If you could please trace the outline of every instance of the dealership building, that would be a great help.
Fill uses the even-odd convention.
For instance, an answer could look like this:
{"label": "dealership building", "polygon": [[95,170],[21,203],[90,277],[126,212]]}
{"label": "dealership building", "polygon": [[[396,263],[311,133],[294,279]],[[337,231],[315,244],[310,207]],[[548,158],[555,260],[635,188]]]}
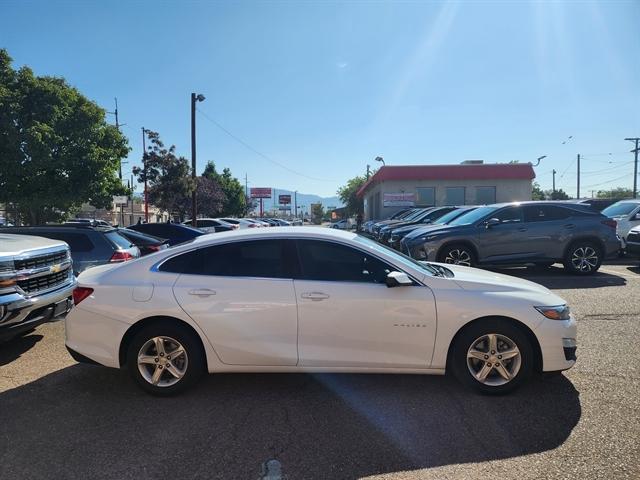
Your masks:
{"label": "dealership building", "polygon": [[531,200],[532,192],[532,182],[535,176],[531,163],[487,164],[481,161],[465,161],[460,164],[446,165],[422,165],[382,166],[359,190],[357,195],[364,200],[364,220],[386,218],[402,208],[413,207],[425,207],[449,205],[477,205],[506,202]]}

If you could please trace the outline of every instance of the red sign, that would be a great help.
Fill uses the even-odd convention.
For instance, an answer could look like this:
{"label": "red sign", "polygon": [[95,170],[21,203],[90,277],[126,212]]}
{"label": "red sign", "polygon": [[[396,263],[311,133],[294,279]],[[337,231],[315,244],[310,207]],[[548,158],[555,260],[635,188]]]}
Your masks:
{"label": "red sign", "polygon": [[272,191],[271,188],[253,187],[251,188],[250,189],[250,197],[253,198],[271,198]]}
{"label": "red sign", "polygon": [[279,204],[285,205],[291,203],[291,195],[279,195]]}

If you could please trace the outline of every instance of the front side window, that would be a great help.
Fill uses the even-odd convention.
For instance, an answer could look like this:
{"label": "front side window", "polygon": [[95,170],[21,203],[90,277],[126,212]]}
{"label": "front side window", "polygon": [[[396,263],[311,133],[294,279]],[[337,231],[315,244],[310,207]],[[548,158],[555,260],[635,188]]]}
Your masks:
{"label": "front side window", "polygon": [[495,213],[491,218],[495,218],[499,219],[503,223],[508,223],[506,224],[515,223],[519,223],[523,222],[523,213],[521,207],[507,207]]}
{"label": "front side window", "polygon": [[365,252],[340,244],[329,242],[313,240],[298,240],[298,246],[301,269],[300,278],[304,280],[347,282],[356,282],[385,284],[388,273],[394,270],[391,266]]}

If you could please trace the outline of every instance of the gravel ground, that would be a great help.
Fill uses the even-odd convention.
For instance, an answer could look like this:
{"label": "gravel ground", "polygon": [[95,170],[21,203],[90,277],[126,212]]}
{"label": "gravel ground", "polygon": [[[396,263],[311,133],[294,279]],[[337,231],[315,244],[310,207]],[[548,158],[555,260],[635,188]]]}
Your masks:
{"label": "gravel ground", "polygon": [[479,396],[462,389],[454,380],[445,377],[361,375],[216,375],[207,377],[197,388],[178,398],[158,399],[142,394],[121,371],[76,364],[63,349],[64,328],[61,322],[41,326],[33,334],[0,346],[0,479],[143,479],[150,478],[261,479],[265,461],[276,459],[270,471],[274,475],[280,467],[284,479],[463,479],[487,476],[505,479],[640,479],[640,345],[640,270],[631,263],[618,262],[604,266],[601,273],[591,278],[573,278],[557,268],[541,273],[518,269],[503,271],[540,282],[567,298],[579,320],[578,365],[560,377],[535,380],[512,396],[494,398]]}

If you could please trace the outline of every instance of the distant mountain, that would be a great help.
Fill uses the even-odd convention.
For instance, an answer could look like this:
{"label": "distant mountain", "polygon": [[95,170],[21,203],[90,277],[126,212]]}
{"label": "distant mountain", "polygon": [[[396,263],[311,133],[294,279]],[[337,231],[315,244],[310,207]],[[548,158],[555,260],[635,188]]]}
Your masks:
{"label": "distant mountain", "polygon": [[[344,206],[337,196],[329,197],[323,197],[312,194],[306,194],[298,192],[297,197],[297,203],[300,212],[304,211],[308,213],[310,212],[310,205],[314,203],[321,203],[326,210],[328,207],[332,207],[336,208]],[[265,211],[268,211],[278,207],[277,203],[279,195],[291,195],[291,202],[292,212],[293,212],[295,193],[292,191],[281,189],[272,189],[272,199],[263,199],[263,207]]]}

